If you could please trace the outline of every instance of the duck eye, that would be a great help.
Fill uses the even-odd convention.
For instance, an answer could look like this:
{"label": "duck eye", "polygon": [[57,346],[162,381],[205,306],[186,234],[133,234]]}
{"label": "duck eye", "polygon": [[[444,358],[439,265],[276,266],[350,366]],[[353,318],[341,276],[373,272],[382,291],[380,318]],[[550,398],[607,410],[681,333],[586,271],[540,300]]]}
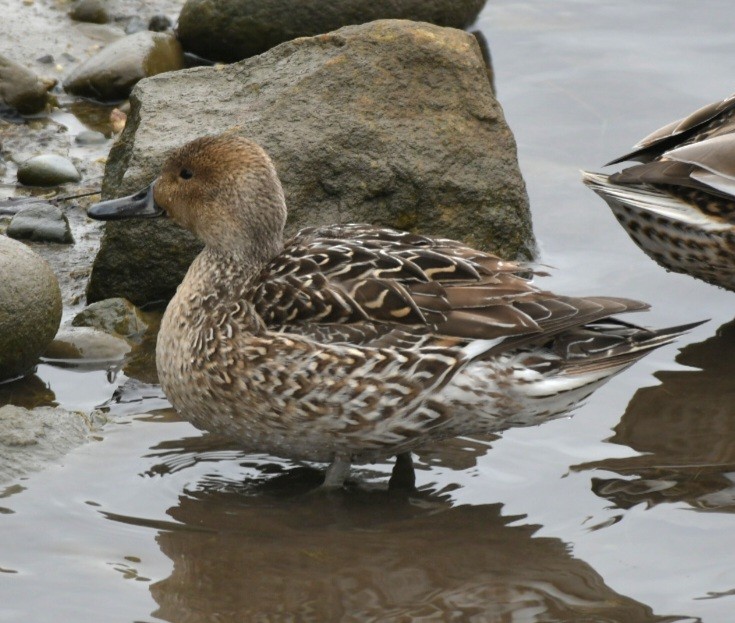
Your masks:
{"label": "duck eye", "polygon": [[190,170],[186,168],[182,168],[179,173],[180,178],[184,179],[185,180],[191,179],[193,176],[193,172]]}

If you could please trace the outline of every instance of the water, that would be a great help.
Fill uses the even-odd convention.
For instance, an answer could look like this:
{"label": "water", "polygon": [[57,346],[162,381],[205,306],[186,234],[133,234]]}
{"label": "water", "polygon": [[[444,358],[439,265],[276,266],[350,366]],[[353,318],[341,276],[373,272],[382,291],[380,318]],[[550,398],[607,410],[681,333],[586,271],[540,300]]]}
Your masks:
{"label": "water", "polygon": [[[39,367],[37,385],[47,385],[63,407],[87,407],[107,401],[111,420],[100,439],[71,452],[62,462],[0,490],[0,621],[173,621],[493,621],[506,622],[589,621],[644,622],[700,619],[707,623],[730,622],[735,608],[735,516],[735,355],[734,294],[665,271],[646,257],[620,228],[604,202],[580,184],[578,169],[597,169],[652,130],[730,92],[727,77],[735,75],[735,44],[729,29],[735,10],[729,2],[635,2],[597,3],[571,0],[522,2],[494,0],[479,19],[493,54],[499,98],[518,142],[521,167],[528,186],[542,262],[553,267],[541,285],[566,294],[606,294],[645,299],[653,309],[633,319],[656,327],[711,318],[672,346],[660,349],[595,393],[573,416],[535,428],[510,431],[496,440],[455,440],[425,450],[419,457],[417,496],[389,496],[383,488],[390,464],[359,469],[360,488],[330,496],[308,495],[318,475],[309,467],[244,453],[177,420],[157,387],[120,374],[111,385],[105,371]],[[150,382],[150,363],[145,360],[127,373]]]}

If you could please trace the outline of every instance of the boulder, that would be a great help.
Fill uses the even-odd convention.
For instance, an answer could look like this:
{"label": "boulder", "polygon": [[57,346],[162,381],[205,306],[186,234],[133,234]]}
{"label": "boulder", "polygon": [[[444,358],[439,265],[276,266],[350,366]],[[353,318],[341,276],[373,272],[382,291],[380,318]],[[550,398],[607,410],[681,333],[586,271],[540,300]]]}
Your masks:
{"label": "boulder", "polygon": [[405,19],[464,29],[475,21],[486,0],[365,0],[341,0],[337,3],[320,0],[188,0],[179,15],[177,32],[184,49],[211,60],[231,62],[259,54],[281,43],[300,37],[319,35],[349,25],[357,25],[381,19]]}
{"label": "boulder", "polygon": [[0,236],[0,329],[0,380],[16,377],[30,370],[56,333],[60,324],[62,310],[61,295],[57,279],[47,262],[23,244],[4,236]]}
{"label": "boulder", "polygon": [[64,82],[64,89],[70,93],[103,101],[117,101],[127,98],[133,86],[142,78],[180,69],[184,66],[183,53],[177,40],[170,34],[143,31],[117,40],[83,63],[72,72]]}
{"label": "boulder", "polygon": [[17,239],[27,239],[42,242],[52,242],[66,244],[74,243],[68,219],[61,209],[48,203],[36,203],[23,207],[13,217],[6,232],[9,237]]}
{"label": "boulder", "polygon": [[[137,191],[155,178],[168,151],[196,137],[228,130],[256,139],[272,157],[282,181],[289,209],[288,234],[307,225],[364,222],[459,239],[510,258],[531,258],[533,241],[525,186],[518,167],[515,142],[492,91],[475,37],[462,31],[406,21],[388,20],[344,28],[330,34],[288,42],[259,56],[228,66],[191,69],[142,81],[132,94],[128,124],[109,156],[103,186],[105,198]],[[121,295],[137,305],[169,299],[200,246],[190,235],[164,219],[108,222],[87,290],[90,302]],[[171,102],[177,102],[175,115],[171,111]]]}
{"label": "boulder", "polygon": [[40,78],[33,72],[22,65],[0,54],[0,104],[4,104],[22,114],[35,114],[43,111],[47,103],[48,91],[56,84],[55,80],[44,80]]}

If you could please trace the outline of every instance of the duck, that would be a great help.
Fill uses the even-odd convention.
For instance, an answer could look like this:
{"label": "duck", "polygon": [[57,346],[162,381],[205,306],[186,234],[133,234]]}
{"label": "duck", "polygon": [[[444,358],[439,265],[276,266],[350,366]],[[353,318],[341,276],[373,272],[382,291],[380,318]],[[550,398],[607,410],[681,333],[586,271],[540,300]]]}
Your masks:
{"label": "duck", "polygon": [[583,171],[583,182],[606,201],[617,219],[633,240],[646,254],[667,270],[687,274],[713,285],[735,292],[735,93],[729,97],[702,107],[686,117],[668,124],[639,141],[631,152],[610,162],[606,166],[632,160],[641,162],[611,175]]}
{"label": "duck", "polygon": [[271,159],[260,145],[233,132],[197,138],[170,153],[152,185],[130,196],[99,202],[88,209],[89,217],[100,220],[165,216],[195,234],[204,244],[164,312],[155,350],[160,386],[177,412],[196,427],[234,439],[245,451],[328,465],[323,486],[328,489],[342,488],[353,465],[397,457],[389,485],[411,487],[415,481],[411,453],[425,444],[456,436],[495,433],[513,427],[535,425],[564,415],[606,381],[654,349],[671,342],[690,326],[651,331],[611,316],[648,309],[645,303],[624,298],[559,296],[534,286],[530,268],[455,241],[365,224],[343,224],[309,227],[284,240],[287,209],[283,189]]}

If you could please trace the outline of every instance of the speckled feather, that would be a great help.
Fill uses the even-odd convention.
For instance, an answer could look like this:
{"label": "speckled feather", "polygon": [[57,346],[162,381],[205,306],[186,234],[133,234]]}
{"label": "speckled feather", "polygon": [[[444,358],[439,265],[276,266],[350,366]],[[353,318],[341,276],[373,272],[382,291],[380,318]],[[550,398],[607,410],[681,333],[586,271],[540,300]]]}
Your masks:
{"label": "speckled feather", "polygon": [[656,347],[671,341],[683,328],[653,332],[609,318],[610,314],[647,309],[641,302],[605,297],[561,297],[534,287],[527,268],[454,242],[365,225],[350,225],[305,229],[288,242],[281,241],[286,209],[280,184],[268,156],[254,143],[231,135],[198,139],[171,155],[154,187],[155,201],[177,222],[189,228],[206,243],[164,314],[157,347],[157,363],[161,385],[178,412],[197,426],[236,438],[246,449],[293,458],[330,462],[362,462],[409,451],[431,440],[535,424],[563,414],[616,373]]}
{"label": "speckled feather", "polygon": [[584,182],[606,200],[619,221],[637,244],[659,264],[672,271],[686,273],[715,285],[735,291],[735,94],[722,101],[705,106],[683,119],[664,126],[639,142],[634,151],[608,164],[613,164],[628,160],[638,160],[643,163],[611,175],[584,173]]}

